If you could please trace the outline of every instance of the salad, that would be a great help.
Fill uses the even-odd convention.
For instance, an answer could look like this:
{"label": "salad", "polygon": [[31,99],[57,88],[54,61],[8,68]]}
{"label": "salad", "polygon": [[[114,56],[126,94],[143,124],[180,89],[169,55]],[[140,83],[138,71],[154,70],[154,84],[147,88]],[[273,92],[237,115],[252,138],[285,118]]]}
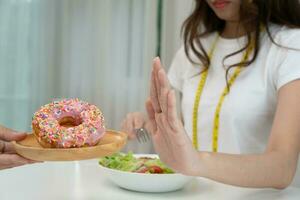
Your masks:
{"label": "salad", "polygon": [[105,167],[118,170],[129,172],[143,173],[152,174],[170,174],[175,172],[173,170],[169,168],[157,158],[143,157],[138,158],[134,157],[133,153],[131,152],[130,152],[126,154],[122,153],[117,153],[111,156],[107,156],[102,158],[99,160],[99,164]]}

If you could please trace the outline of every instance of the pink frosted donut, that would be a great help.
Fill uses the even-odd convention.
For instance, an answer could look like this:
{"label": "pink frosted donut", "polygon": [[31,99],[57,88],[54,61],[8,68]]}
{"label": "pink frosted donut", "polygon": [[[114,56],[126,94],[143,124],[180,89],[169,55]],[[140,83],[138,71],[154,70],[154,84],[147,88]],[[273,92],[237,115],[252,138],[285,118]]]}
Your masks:
{"label": "pink frosted donut", "polygon": [[101,111],[97,107],[86,102],[82,101],[78,99],[65,99],[61,101],[55,101],[49,104],[43,106],[35,113],[33,117],[32,124],[33,131],[38,141],[43,147],[52,148],[66,148],[79,147],[92,146],[96,145],[104,134],[105,133],[104,118]]}

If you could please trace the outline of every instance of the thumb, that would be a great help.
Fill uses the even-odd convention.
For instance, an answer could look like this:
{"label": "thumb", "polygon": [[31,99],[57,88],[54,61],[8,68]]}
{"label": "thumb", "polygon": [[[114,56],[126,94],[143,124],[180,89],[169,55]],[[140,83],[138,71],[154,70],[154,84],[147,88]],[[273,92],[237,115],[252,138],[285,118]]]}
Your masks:
{"label": "thumb", "polygon": [[134,124],[134,128],[137,129],[142,128],[145,122],[145,119],[140,117],[135,117],[133,120]]}
{"label": "thumb", "polygon": [[0,140],[9,141],[7,142],[12,141],[18,141],[24,139],[26,137],[26,133],[19,133],[10,129],[9,129],[5,127],[0,126]]}

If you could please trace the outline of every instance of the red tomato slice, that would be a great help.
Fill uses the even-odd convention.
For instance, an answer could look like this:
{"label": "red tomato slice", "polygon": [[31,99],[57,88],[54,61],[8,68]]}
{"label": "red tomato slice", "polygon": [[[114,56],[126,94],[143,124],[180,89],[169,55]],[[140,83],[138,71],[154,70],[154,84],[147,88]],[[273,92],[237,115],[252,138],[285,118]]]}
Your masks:
{"label": "red tomato slice", "polygon": [[163,173],[163,169],[158,166],[153,166],[149,167],[149,169],[150,173],[159,174]]}

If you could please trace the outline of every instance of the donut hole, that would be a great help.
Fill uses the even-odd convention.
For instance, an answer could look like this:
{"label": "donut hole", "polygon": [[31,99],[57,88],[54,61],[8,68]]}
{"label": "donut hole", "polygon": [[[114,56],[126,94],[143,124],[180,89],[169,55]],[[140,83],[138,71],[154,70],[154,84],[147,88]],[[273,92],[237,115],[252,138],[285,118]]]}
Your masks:
{"label": "donut hole", "polygon": [[60,126],[68,128],[69,127],[75,127],[81,124],[82,124],[82,122],[81,118],[77,117],[70,116],[66,116],[64,117],[63,117],[58,121]]}

